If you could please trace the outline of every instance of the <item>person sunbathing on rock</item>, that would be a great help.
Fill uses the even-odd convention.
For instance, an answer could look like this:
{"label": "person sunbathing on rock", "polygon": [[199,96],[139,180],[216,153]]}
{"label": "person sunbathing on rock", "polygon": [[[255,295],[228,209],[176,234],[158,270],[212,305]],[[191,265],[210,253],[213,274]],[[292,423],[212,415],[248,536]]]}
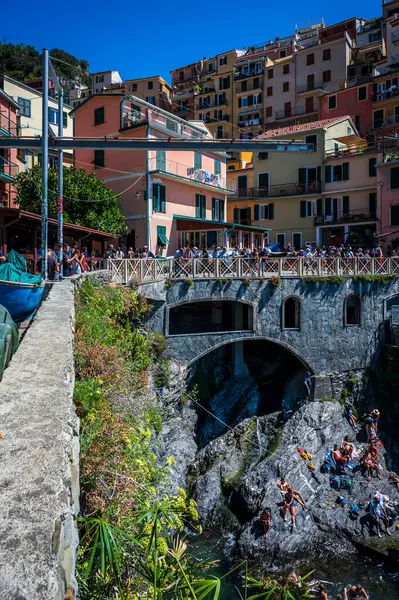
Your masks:
{"label": "person sunbathing on rock", "polygon": [[357,418],[355,417],[353,413],[353,409],[349,406],[346,406],[344,410],[344,415],[347,419],[352,428],[355,428],[357,422]]}
{"label": "person sunbathing on rock", "polygon": [[290,512],[291,518],[291,523],[293,528],[297,527],[296,526],[296,505],[297,501],[303,508],[307,508],[303,498],[299,492],[289,487],[284,497],[283,518],[286,523],[287,517],[287,513]]}
{"label": "person sunbathing on rock", "polygon": [[263,536],[266,540],[267,538],[271,523],[271,508],[267,508],[261,512],[260,517],[260,523],[264,536]]}
{"label": "person sunbathing on rock", "polygon": [[377,446],[375,441],[372,441],[369,446],[368,449],[368,451],[372,456],[374,460],[377,460],[378,456],[378,451]]}
{"label": "person sunbathing on rock", "polygon": [[365,476],[366,474],[369,481],[373,475],[374,470],[376,474],[376,475],[380,480],[381,478],[379,472],[378,463],[375,459],[372,454],[369,450],[367,450],[362,459],[362,460]]}
{"label": "person sunbathing on rock", "polygon": [[349,457],[347,456],[343,456],[341,452],[338,447],[338,444],[335,444],[333,448],[330,453],[331,458],[333,462],[336,467],[346,467],[349,461]]}
{"label": "person sunbathing on rock", "polygon": [[343,456],[348,458],[348,461],[352,460],[354,449],[354,445],[351,441],[349,435],[346,435],[343,440],[342,447],[342,452]]}
{"label": "person sunbathing on rock", "polygon": [[346,595],[346,588],[345,591],[345,599],[352,600],[366,600],[370,599],[365,589],[359,584],[358,585],[354,586],[356,585],[351,586]]}

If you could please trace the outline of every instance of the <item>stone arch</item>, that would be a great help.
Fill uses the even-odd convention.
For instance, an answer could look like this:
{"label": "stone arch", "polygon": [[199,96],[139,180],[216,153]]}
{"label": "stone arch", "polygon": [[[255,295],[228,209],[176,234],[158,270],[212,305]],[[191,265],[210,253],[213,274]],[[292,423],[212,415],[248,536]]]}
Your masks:
{"label": "stone arch", "polygon": [[343,317],[345,326],[361,325],[361,296],[358,294],[353,292],[346,296],[344,300],[344,313]]}
{"label": "stone arch", "polygon": [[302,304],[301,299],[298,295],[294,295],[287,296],[283,301],[281,307],[281,330],[300,330],[302,326]]}
{"label": "stone arch", "polygon": [[189,367],[202,357],[211,352],[224,345],[251,340],[262,340],[270,342],[280,346],[295,356],[304,366],[307,370],[313,372],[313,370],[311,366],[297,350],[289,344],[281,340],[270,337],[258,335],[254,335],[246,338],[235,336],[219,341],[199,354],[194,358],[187,363],[187,367]]}

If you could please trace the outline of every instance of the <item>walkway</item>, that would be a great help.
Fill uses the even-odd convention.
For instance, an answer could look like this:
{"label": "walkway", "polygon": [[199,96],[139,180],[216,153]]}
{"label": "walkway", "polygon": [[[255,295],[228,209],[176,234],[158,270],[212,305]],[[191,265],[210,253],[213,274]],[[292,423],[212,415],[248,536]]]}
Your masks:
{"label": "walkway", "polygon": [[167,279],[249,279],[270,278],[274,276],[293,278],[298,278],[304,276],[314,277],[339,275],[349,277],[361,275],[394,274],[399,276],[399,257],[387,258],[318,258],[312,259],[302,258],[273,258],[251,259],[228,257],[224,258],[200,258],[120,259],[109,260],[108,264],[114,283],[127,284],[134,280],[144,281],[148,282]]}

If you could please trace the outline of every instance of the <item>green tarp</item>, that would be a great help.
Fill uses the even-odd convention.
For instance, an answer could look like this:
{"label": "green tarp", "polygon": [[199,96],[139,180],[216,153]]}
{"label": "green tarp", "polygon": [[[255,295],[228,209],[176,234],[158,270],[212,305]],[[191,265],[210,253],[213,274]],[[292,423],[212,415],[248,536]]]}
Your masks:
{"label": "green tarp", "polygon": [[42,277],[39,275],[33,275],[26,272],[26,262],[23,256],[19,254],[15,251],[11,250],[8,255],[7,263],[0,264],[0,281],[7,281],[25,283],[39,285],[42,283]]}

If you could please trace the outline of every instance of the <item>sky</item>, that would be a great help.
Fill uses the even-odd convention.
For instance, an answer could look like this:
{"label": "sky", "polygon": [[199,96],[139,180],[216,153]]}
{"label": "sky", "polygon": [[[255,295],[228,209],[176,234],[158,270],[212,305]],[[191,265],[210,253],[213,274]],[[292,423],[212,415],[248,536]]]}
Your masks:
{"label": "sky", "polygon": [[107,2],[103,0],[86,0],[56,4],[41,0],[29,1],[21,0],[17,3],[4,1],[1,12],[0,35],[1,42],[24,43],[32,45],[38,49],[59,47],[80,59],[88,59],[90,71],[118,70],[123,80],[149,76],[161,75],[170,83],[170,71],[195,61],[233,49],[245,48],[291,34],[297,25],[301,27],[319,22],[323,18],[328,25],[353,17],[372,18],[381,14],[381,3],[374,0],[336,0],[332,3],[313,0],[288,0],[284,3],[259,1],[247,3],[230,0],[222,3],[210,0],[177,2],[143,1]]}

